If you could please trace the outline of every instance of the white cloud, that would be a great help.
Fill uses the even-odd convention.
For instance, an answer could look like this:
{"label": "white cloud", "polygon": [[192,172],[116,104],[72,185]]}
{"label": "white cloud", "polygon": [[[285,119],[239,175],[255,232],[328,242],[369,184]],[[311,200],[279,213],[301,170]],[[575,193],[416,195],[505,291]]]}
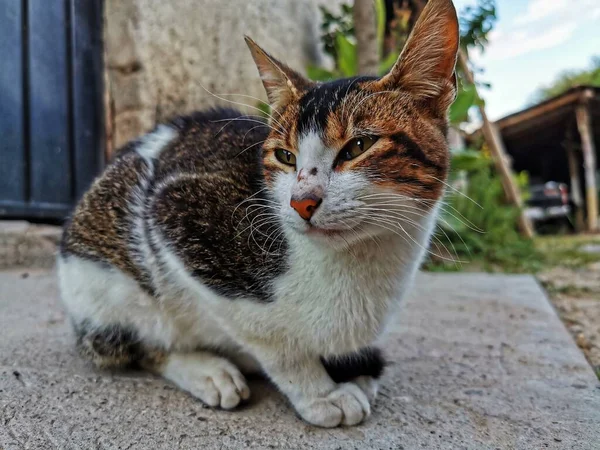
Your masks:
{"label": "white cloud", "polygon": [[526,13],[515,21],[516,24],[521,25],[528,24],[562,12],[570,8],[568,0],[531,0],[528,5]]}
{"label": "white cloud", "polygon": [[489,34],[489,43],[483,56],[472,51],[475,62],[502,61],[532,52],[556,47],[574,37],[578,27],[591,20],[596,22],[600,17],[600,6],[597,0],[528,0],[525,11],[521,16],[513,16],[510,22],[501,22],[501,26]]}
{"label": "white cloud", "polygon": [[[590,9],[598,6],[597,0],[529,0],[526,11],[523,15],[517,18],[514,23],[519,26],[524,25],[528,25],[548,20],[573,19],[577,17],[584,19],[588,18],[590,13]],[[593,16],[597,9],[592,11]]]}
{"label": "white cloud", "polygon": [[511,32],[503,32],[499,31],[490,37],[490,43],[487,48],[485,54],[487,61],[496,61],[510,59],[534,51],[548,49],[558,46],[572,37],[577,28],[577,24],[574,21],[557,25],[551,28],[538,33],[526,29],[514,30]]}

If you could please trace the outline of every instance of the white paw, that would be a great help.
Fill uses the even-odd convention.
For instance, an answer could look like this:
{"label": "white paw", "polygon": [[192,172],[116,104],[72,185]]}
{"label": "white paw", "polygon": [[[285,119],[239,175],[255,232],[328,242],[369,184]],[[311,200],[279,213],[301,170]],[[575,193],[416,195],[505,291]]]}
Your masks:
{"label": "white paw", "polygon": [[378,381],[372,377],[368,376],[360,376],[352,381],[357,384],[366,395],[369,403],[373,403],[377,396],[379,385]]}
{"label": "white paw", "polygon": [[231,409],[235,407],[243,400],[247,400],[250,396],[250,391],[244,377],[235,365],[223,358],[204,352],[185,354],[174,354],[169,357],[162,373],[164,377],[170,380],[180,387],[210,406]]}
{"label": "white paw", "polygon": [[344,383],[338,385],[338,387],[326,397],[314,399],[297,405],[297,409],[302,418],[308,422],[315,425],[325,427],[335,427],[341,425],[356,425],[362,421],[370,415],[370,407],[369,402],[364,392],[355,383]]}

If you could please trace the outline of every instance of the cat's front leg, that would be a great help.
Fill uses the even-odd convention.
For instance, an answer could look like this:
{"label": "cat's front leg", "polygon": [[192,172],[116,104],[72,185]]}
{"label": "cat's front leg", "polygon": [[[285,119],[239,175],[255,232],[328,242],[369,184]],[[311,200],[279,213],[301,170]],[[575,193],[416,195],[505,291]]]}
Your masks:
{"label": "cat's front leg", "polygon": [[348,354],[329,357],[322,357],[321,359],[329,375],[336,383],[353,382],[361,388],[368,398],[370,403],[373,403],[377,395],[379,383],[378,380],[383,373],[386,363],[385,359],[381,351],[375,347],[365,347],[356,352]]}
{"label": "cat's front leg", "polygon": [[319,356],[301,355],[296,352],[292,358],[281,351],[259,349],[254,352],[268,376],[287,397],[301,418],[314,425],[325,427],[335,427],[341,425],[355,425],[361,422],[370,415],[370,403],[364,391],[354,382],[337,383],[330,377]]}

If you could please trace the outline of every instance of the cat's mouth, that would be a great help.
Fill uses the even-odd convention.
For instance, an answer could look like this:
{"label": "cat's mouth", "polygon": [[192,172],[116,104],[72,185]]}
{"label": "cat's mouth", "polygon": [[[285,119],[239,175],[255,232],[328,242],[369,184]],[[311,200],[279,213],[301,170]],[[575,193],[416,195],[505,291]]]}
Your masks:
{"label": "cat's mouth", "polygon": [[309,223],[303,231],[306,235],[319,238],[332,238],[341,237],[353,233],[357,233],[352,227],[341,225],[315,225]]}
{"label": "cat's mouth", "polygon": [[306,234],[310,235],[323,236],[334,236],[342,234],[351,230],[347,229],[335,228],[324,228],[311,225],[306,229]]}

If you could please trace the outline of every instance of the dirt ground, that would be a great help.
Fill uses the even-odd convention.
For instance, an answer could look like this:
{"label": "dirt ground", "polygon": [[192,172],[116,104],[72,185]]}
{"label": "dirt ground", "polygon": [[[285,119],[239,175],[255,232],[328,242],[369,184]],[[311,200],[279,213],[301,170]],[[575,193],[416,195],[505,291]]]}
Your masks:
{"label": "dirt ground", "polygon": [[594,262],[581,267],[572,267],[564,266],[554,267],[538,274],[538,278],[545,287],[561,318],[590,362],[600,379],[600,262]]}

